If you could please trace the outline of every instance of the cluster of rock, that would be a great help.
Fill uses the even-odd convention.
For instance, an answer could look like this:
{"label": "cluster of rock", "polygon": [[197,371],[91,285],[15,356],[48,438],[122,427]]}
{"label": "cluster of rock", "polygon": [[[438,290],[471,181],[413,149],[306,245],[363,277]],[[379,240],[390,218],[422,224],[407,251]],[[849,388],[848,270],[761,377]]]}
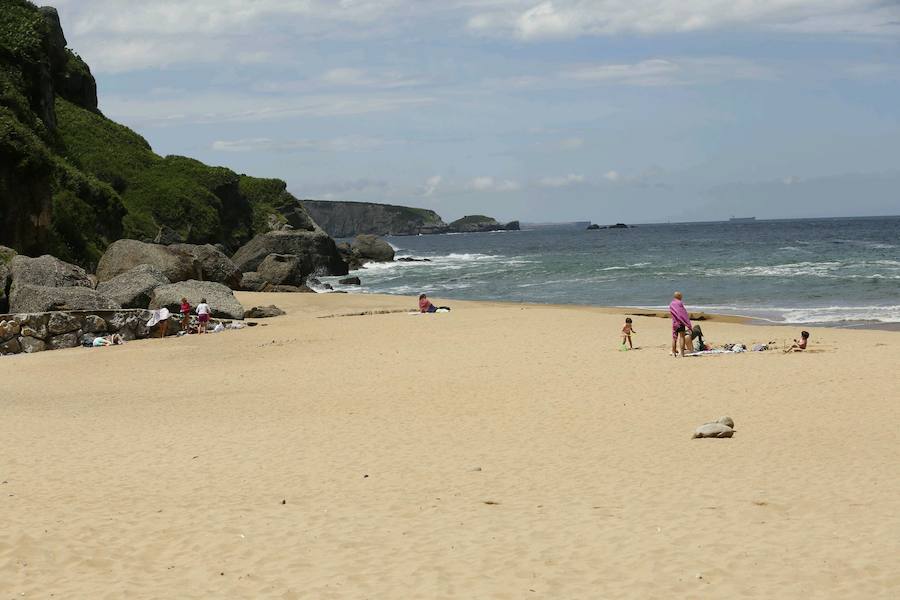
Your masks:
{"label": "cluster of rock", "polygon": [[472,233],[502,231],[516,231],[520,230],[520,225],[519,221],[513,221],[506,223],[501,223],[495,219],[484,215],[469,215],[450,223],[445,230],[436,233]]}
{"label": "cluster of rock", "polygon": [[151,313],[147,310],[103,310],[99,311],[53,312],[8,315],[0,317],[0,355],[35,352],[75,347],[100,335],[118,334],[125,340],[145,338],[150,335],[150,330],[146,325]]}
{"label": "cluster of rock", "polygon": [[374,235],[364,234],[357,236],[351,243],[343,242],[337,246],[342,258],[351,270],[355,270],[368,262],[390,262],[394,260],[395,252],[393,247],[387,242]]}

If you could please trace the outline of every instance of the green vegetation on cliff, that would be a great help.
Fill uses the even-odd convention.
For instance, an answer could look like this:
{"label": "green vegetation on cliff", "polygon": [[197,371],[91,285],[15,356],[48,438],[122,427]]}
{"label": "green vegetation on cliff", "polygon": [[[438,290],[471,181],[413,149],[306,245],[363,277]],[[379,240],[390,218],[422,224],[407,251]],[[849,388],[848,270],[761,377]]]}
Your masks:
{"label": "green vegetation on cliff", "polygon": [[173,230],[177,236],[191,243],[220,243],[234,250],[257,233],[268,229],[270,221],[286,223],[285,214],[304,211],[281,180],[251,178],[221,167],[211,167],[188,157],[155,155],[147,141],[135,132],[104,117],[96,107],[96,85],[87,64],[68,48],[55,9],[39,9],[26,0],[0,0],[0,242],[26,254],[50,253],[70,261],[92,267],[108,244],[118,238],[153,239],[164,229]]}

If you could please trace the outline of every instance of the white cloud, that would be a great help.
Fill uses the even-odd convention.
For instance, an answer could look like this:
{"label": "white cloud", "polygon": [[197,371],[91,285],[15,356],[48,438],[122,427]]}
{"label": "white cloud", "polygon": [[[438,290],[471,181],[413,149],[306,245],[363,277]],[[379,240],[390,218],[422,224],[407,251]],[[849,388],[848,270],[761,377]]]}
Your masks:
{"label": "white cloud", "polygon": [[362,136],[345,136],[322,140],[305,139],[289,140],[275,140],[268,138],[252,138],[233,140],[220,140],[213,142],[211,149],[226,152],[283,152],[313,151],[352,152],[367,151],[382,147],[386,144],[384,140]]}
{"label": "white cloud", "polygon": [[422,195],[426,197],[430,197],[434,195],[443,180],[442,176],[438,175],[431,176],[426,181],[422,191]]}
{"label": "white cloud", "polygon": [[632,63],[611,63],[585,64],[563,70],[562,78],[588,83],[633,85],[638,86],[655,86],[693,84],[746,79],[752,80],[775,79],[775,74],[773,70],[755,62],[731,57],[711,56],[687,58],[654,58]]}
{"label": "white cloud", "polygon": [[603,178],[611,182],[618,182],[622,180],[622,176],[618,172],[614,170],[610,170],[603,174]]}
{"label": "white cloud", "polygon": [[566,150],[572,150],[579,149],[583,147],[585,143],[584,139],[580,137],[571,137],[560,140],[559,145],[560,148]]}
{"label": "white cloud", "polygon": [[661,34],[723,29],[745,29],[750,28],[821,33],[896,35],[900,30],[897,22],[900,9],[896,2],[877,0],[776,0],[754,1],[716,0],[552,0],[534,4],[533,0],[512,0],[483,9],[471,16],[467,26],[472,31],[491,34],[515,36],[525,40],[631,33],[642,34]]}
{"label": "white cloud", "polygon": [[263,96],[239,93],[228,94],[211,92],[135,98],[123,96],[104,96],[101,109],[113,119],[123,121],[130,125],[157,124],[247,122],[299,117],[327,117],[357,115],[395,111],[419,107],[432,102],[432,97],[391,93],[358,95],[354,94],[325,94],[294,97],[274,96]]}
{"label": "white cloud", "polygon": [[519,190],[521,186],[518,182],[511,180],[497,180],[490,176],[480,176],[472,179],[468,184],[469,189],[476,191],[484,191],[507,192]]}
{"label": "white cloud", "polygon": [[539,185],[543,187],[560,188],[582,183],[585,181],[585,176],[578,174],[569,174],[562,176],[554,176],[542,178],[538,181]]}

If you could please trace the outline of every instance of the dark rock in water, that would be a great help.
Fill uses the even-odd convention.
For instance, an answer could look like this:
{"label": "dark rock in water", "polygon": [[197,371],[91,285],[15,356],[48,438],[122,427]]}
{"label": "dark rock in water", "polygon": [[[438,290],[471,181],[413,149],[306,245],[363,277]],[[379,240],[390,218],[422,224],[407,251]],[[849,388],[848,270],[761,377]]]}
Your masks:
{"label": "dark rock in water", "polygon": [[193,307],[199,304],[204,297],[212,310],[212,317],[218,317],[234,319],[243,319],[244,309],[234,296],[232,290],[223,284],[212,282],[190,280],[156,287],[151,294],[150,308],[155,310],[166,306],[174,315],[180,312],[181,297],[186,297]]}
{"label": "dark rock in water", "polygon": [[400,258],[394,259],[399,262],[431,262],[431,260],[427,258],[400,257],[402,258]]}
{"label": "dark rock in water", "polygon": [[597,230],[601,229],[600,225],[596,224],[592,224],[587,227],[587,230]]}
{"label": "dark rock in water", "polygon": [[343,285],[361,285],[361,281],[359,277],[350,277],[339,280],[339,283]]}
{"label": "dark rock in water", "polygon": [[268,284],[260,275],[259,273],[254,271],[255,272],[247,272],[242,274],[242,277],[240,289],[247,291],[254,291],[258,292],[263,290]]}
{"label": "dark rock in water", "polygon": [[273,285],[301,285],[303,282],[301,261],[296,255],[290,254],[269,254],[258,266],[256,271],[263,280]]}
{"label": "dark rock in water", "polygon": [[610,229],[627,229],[630,227],[629,226],[623,223],[617,223],[614,225],[609,226]]}
{"label": "dark rock in water", "polygon": [[230,258],[217,248],[210,244],[201,245],[185,244],[173,244],[169,248],[177,252],[189,255],[199,264],[202,280],[221,283],[233,289],[238,289],[241,283],[242,273]]}
{"label": "dark rock in water", "polygon": [[122,239],[111,244],[101,258],[97,268],[97,276],[101,282],[107,281],[140,265],[145,264],[155,266],[172,282],[177,282],[202,278],[199,262],[189,253],[179,252],[166,246],[141,242],[136,240]]}
{"label": "dark rock in water", "polygon": [[253,319],[269,318],[279,316],[286,314],[284,311],[274,305],[267,306],[262,306],[254,307],[246,311],[243,318],[255,318]]}
{"label": "dark rock in water", "polygon": [[373,235],[363,234],[356,237],[351,244],[351,248],[354,254],[358,255],[363,262],[391,262],[394,258],[394,250],[388,242]]}
{"label": "dark rock in water", "polygon": [[107,281],[98,284],[97,291],[118,303],[124,308],[142,308],[146,309],[149,305],[152,292],[156,287],[172,283],[157,266],[142,264]]}
{"label": "dark rock in water", "polygon": [[321,273],[333,275],[346,275],[348,271],[347,266],[341,256],[333,239],[321,231],[295,231],[278,231],[257,235],[235,253],[232,259],[241,271],[245,273],[255,271],[269,254],[290,254],[298,257],[300,264],[301,279],[315,273]]}
{"label": "dark rock in water", "polygon": [[322,285],[325,290],[334,290],[333,286],[327,283],[323,284]]}
{"label": "dark rock in water", "polygon": [[445,232],[462,233],[488,232],[499,231],[516,231],[520,230],[520,225],[519,221],[514,221],[504,224],[500,223],[496,219],[483,215],[468,215],[449,224]]}
{"label": "dark rock in water", "polygon": [[93,289],[85,287],[51,287],[31,285],[14,285],[10,297],[10,312],[17,313],[34,313],[65,310],[95,310],[120,308],[119,304]]}
{"label": "dark rock in water", "polygon": [[49,287],[76,287],[93,288],[92,282],[87,272],[80,267],[67,263],[49,255],[45,255],[35,258],[19,255],[15,255],[9,263],[9,271],[11,282],[11,290],[20,285],[31,285]]}

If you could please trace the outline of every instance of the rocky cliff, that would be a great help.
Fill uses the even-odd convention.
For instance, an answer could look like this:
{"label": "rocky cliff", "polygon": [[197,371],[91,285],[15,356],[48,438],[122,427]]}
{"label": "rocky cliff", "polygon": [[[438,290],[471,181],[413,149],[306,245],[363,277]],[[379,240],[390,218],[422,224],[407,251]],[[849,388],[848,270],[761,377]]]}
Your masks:
{"label": "rocky cliff", "polygon": [[362,202],[303,200],[302,203],[314,220],[332,237],[351,237],[361,234],[388,235],[416,235],[422,233],[435,233],[447,227],[446,223],[432,210],[393,205]]}
{"label": "rocky cliff", "polygon": [[281,179],[257,179],[181,156],[158,156],[139,134],[104,117],[97,107],[97,86],[87,64],[69,48],[55,9],[37,7],[25,0],[0,0],[0,242],[28,255],[51,254],[92,269],[108,245],[119,238],[157,240],[166,243],[219,244],[227,251],[234,251],[260,233],[290,225],[293,229],[314,232],[319,229]]}
{"label": "rocky cliff", "polygon": [[454,221],[447,226],[448,232],[459,233],[487,232],[496,231],[516,231],[520,230],[520,226],[519,221],[514,221],[504,224],[499,222],[495,219],[484,215],[470,215]]}

